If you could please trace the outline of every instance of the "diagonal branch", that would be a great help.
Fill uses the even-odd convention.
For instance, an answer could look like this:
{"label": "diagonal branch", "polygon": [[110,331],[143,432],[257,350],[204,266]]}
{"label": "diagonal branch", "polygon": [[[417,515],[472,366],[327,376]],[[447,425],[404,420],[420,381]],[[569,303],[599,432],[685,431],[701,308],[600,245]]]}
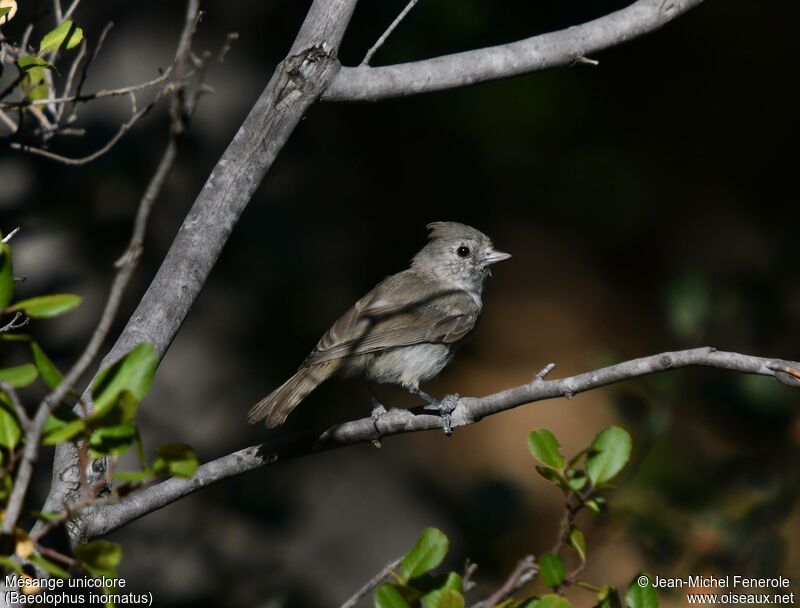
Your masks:
{"label": "diagonal branch", "polygon": [[369,101],[454,88],[572,64],[584,56],[619,44],[655,30],[692,8],[700,4],[703,0],[638,0],[630,6],[584,24],[506,44],[402,64],[372,68],[367,66],[342,67],[322,98],[331,101]]}
{"label": "diagonal branch", "polygon": [[[172,478],[132,494],[117,502],[96,505],[81,513],[88,538],[104,535],[134,520],[218,481],[287,459],[360,443],[370,442],[397,434],[441,429],[441,419],[418,407],[413,410],[392,409],[375,421],[370,417],[336,425],[324,431],[315,431],[283,438],[243,449],[202,465],[192,478]],[[547,381],[539,374],[528,384],[480,398],[461,398],[451,416],[452,428],[473,424],[485,417],[529,403],[556,398],[571,398],[577,394],[626,380],[677,368],[703,366],[744,373],[771,376],[782,383],[794,387],[800,387],[800,379],[795,376],[800,363],[720,351],[706,347],[647,356],[570,377]]]}
{"label": "diagonal branch", "polygon": [[[230,144],[216,165],[185,220],[153,281],[121,334],[101,365],[106,367],[139,343],[146,342],[154,345],[160,356],[164,355],[203,286],[234,227],[261,181],[309,106],[315,102],[338,67],[334,57],[356,4],[356,0],[315,0],[286,59],[281,63]],[[57,445],[51,488],[43,510],[57,510],[74,501],[77,490],[75,472],[79,465],[70,444]],[[80,521],[70,531],[74,540],[83,536]]]}

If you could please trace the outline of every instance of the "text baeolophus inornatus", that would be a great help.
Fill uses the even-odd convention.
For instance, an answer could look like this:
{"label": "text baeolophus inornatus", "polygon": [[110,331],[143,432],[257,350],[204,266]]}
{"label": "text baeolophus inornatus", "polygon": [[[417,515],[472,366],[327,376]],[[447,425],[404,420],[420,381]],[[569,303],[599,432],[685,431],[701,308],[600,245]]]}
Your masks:
{"label": "text baeolophus inornatus", "polygon": [[469,226],[454,222],[436,222],[428,225],[430,235],[428,244],[414,256],[410,268],[385,279],[362,298],[332,325],[294,375],[250,410],[248,419],[251,424],[264,419],[268,429],[281,425],[293,409],[321,383],[334,374],[345,376],[362,375],[369,381],[399,385],[428,402],[429,408],[441,411],[445,432],[450,433],[449,416],[459,397],[454,395],[438,401],[420,390],[419,385],[435,376],[450,362],[458,345],[473,328],[482,310],[482,287],[492,264],[510,258],[509,254],[495,250],[490,239],[481,232]]}

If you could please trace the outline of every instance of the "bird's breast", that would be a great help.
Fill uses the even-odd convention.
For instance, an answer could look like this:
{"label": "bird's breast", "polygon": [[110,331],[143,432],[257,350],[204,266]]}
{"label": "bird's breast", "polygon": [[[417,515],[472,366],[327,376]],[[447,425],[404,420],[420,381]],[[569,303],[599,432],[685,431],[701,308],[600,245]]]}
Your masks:
{"label": "bird's breast", "polygon": [[442,344],[419,344],[394,348],[375,355],[366,367],[365,372],[368,378],[379,383],[400,384],[408,388],[418,388],[419,384],[433,378],[449,363],[453,356],[454,350],[450,345]]}

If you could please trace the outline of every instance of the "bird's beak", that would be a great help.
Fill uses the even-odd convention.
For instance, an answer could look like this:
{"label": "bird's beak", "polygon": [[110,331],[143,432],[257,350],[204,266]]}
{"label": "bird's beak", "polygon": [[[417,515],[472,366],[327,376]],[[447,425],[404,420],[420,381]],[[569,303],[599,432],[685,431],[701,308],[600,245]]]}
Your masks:
{"label": "bird's beak", "polygon": [[486,265],[490,265],[509,259],[512,255],[501,251],[493,250],[484,257],[484,262]]}

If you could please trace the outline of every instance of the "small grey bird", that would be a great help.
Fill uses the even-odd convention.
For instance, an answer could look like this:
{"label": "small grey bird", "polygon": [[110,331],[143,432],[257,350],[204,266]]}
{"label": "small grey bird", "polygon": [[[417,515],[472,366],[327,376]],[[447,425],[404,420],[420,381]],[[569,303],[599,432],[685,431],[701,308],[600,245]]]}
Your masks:
{"label": "small grey bird", "polygon": [[459,398],[456,394],[439,401],[419,389],[420,384],[436,376],[451,360],[458,345],[474,327],[482,309],[482,287],[492,264],[508,259],[511,255],[494,249],[491,240],[481,232],[469,226],[454,222],[435,222],[427,225],[430,232],[428,244],[414,256],[410,268],[383,280],[337,320],[321,339],[294,375],[250,410],[248,419],[251,424],[264,419],[268,429],[282,425],[292,410],[321,383],[335,374],[346,376],[362,375],[368,380],[380,383],[398,384],[428,402],[428,409],[438,410],[443,418],[443,429],[450,434],[449,415]]}

